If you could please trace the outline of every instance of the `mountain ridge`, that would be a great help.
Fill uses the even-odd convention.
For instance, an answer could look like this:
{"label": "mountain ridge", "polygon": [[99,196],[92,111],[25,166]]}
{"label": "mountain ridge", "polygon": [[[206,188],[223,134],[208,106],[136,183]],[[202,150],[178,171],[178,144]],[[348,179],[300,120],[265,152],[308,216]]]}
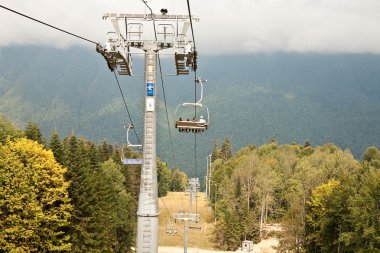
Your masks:
{"label": "mountain ridge", "polygon": [[[213,142],[220,142],[226,137],[231,137],[235,150],[249,144],[261,144],[269,142],[274,134],[277,138],[279,143],[304,142],[309,139],[313,145],[321,145],[328,142],[334,143],[344,149],[349,148],[358,159],[367,147],[379,145],[380,141],[380,55],[362,54],[303,54],[281,53],[265,54],[212,56],[200,55],[198,74],[209,80],[205,85],[203,103],[209,107],[211,119],[210,128],[207,132],[197,135],[197,154],[194,150],[194,135],[179,133],[174,127],[174,113],[176,104],[194,101],[194,88],[193,73],[185,77],[164,77],[165,90],[169,114],[169,122],[173,142],[174,162],[167,125],[161,84],[158,76],[158,143],[157,152],[162,159],[180,167],[193,176],[202,176],[205,172],[206,157],[211,151]],[[98,141],[106,139],[111,143],[125,143],[125,134],[123,126],[129,122],[116,82],[101,56],[90,50],[81,48],[58,49],[34,46],[0,47],[0,112],[21,127],[28,121],[38,122],[47,139],[54,128],[58,129],[61,136],[69,135],[74,128],[77,134]],[[143,77],[118,77],[139,135],[142,141],[143,103]],[[174,72],[172,58],[164,57],[162,61],[164,74]],[[138,57],[134,60],[135,73],[143,73],[142,59]],[[132,143],[136,141],[132,135]]]}

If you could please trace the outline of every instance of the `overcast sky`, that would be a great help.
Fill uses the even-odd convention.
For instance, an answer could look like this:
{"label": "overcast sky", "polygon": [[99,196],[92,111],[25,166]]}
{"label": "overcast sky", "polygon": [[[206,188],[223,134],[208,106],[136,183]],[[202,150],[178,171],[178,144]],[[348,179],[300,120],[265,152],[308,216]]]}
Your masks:
{"label": "overcast sky", "polygon": [[[200,22],[194,25],[195,38],[199,51],[203,54],[222,54],[283,51],[288,52],[313,52],[332,53],[336,52],[373,53],[380,53],[380,0],[190,0],[192,14],[200,17]],[[101,20],[104,12],[130,13],[144,13],[145,7],[141,0],[66,0],[62,1],[50,0],[0,0],[0,5],[2,5],[95,41],[104,42],[108,31],[113,30],[111,24],[108,20]],[[0,8],[0,46],[32,44],[37,45],[48,45],[58,47],[66,47],[76,45],[94,47],[89,43],[80,40],[43,26]],[[186,0],[150,0],[148,3],[156,14],[162,8],[167,8],[170,14],[187,14]]]}

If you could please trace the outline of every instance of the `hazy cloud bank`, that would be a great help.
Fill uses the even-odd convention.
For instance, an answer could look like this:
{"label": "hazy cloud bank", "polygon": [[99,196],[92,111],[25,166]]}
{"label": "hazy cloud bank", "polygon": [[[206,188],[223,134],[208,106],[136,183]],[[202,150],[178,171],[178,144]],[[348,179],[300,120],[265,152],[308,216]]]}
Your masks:
{"label": "hazy cloud bank", "polygon": [[[284,51],[291,52],[315,52],[332,53],[336,52],[373,53],[380,53],[380,1],[376,0],[238,0],[213,0],[209,1],[197,0],[190,1],[192,13],[199,16],[202,21],[194,26],[197,45],[202,54],[221,54]],[[64,1],[36,0],[27,1],[17,0],[5,0],[0,4],[93,40],[103,42],[108,31],[113,29],[110,22],[102,20],[103,13],[107,12],[130,13],[144,13],[145,9],[144,4],[138,0],[86,0],[80,1],[68,0]],[[60,47],[67,47],[73,45],[94,46],[87,43],[18,16],[0,8],[0,46],[32,44]],[[157,14],[161,8],[167,8],[171,14],[187,14],[186,0],[152,0],[148,3]]]}

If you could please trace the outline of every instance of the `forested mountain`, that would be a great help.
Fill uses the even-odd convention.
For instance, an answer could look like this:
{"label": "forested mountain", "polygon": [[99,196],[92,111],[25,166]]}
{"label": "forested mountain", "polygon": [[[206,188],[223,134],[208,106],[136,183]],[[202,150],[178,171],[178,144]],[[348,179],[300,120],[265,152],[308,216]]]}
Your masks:
{"label": "forested mountain", "polygon": [[[358,159],[368,146],[377,146],[380,142],[380,56],[364,54],[341,54],[341,55],[273,53],[265,54],[222,56],[199,56],[199,75],[203,75],[208,81],[205,86],[204,103],[210,107],[211,119],[209,132],[197,135],[198,157],[198,169],[194,164],[194,135],[179,134],[174,127],[174,112],[176,104],[194,100],[193,76],[183,77],[164,77],[164,81],[174,148],[176,164],[193,175],[204,175],[205,156],[210,153],[210,143],[216,141],[220,142],[226,137],[231,138],[235,150],[245,145],[253,143],[260,145],[268,142],[274,134],[280,143],[304,143],[308,138],[313,145],[331,142],[344,149],[348,148]],[[78,134],[97,141],[106,139],[111,143],[125,143],[125,134],[123,126],[129,122],[114,76],[108,69],[102,57],[93,51],[81,48],[56,49],[43,47],[25,46],[0,48],[0,112],[21,128],[29,121],[38,122],[45,136],[49,136],[55,127],[63,135],[68,135],[74,129]],[[143,77],[119,77],[121,84],[140,139],[142,140],[143,93]],[[162,89],[158,80],[159,113],[158,118],[158,156],[174,165],[163,102]],[[174,73],[174,59],[163,57],[164,74]],[[143,74],[142,61],[136,56],[133,62],[136,75]]]}

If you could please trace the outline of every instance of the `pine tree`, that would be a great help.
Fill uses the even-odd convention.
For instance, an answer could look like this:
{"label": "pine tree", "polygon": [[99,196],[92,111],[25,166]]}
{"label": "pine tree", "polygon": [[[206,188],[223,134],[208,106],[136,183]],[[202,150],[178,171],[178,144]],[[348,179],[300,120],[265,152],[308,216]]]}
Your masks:
{"label": "pine tree", "polygon": [[65,138],[64,145],[63,143],[64,151],[64,157],[63,162],[64,166],[68,168],[66,175],[67,180],[71,180],[71,178],[75,176],[76,170],[78,167],[78,159],[79,161],[78,154],[78,142],[76,137],[74,133],[69,137]]}
{"label": "pine tree", "polygon": [[277,144],[277,138],[274,134],[271,138],[271,144]]}
{"label": "pine tree", "polygon": [[54,130],[51,136],[49,146],[53,153],[55,158],[58,163],[63,164],[63,146],[58,134],[57,130]]}
{"label": "pine tree", "polygon": [[211,158],[212,162],[214,162],[216,160],[221,158],[221,151],[217,143],[215,142],[213,146],[213,148]]}
{"label": "pine tree", "polygon": [[7,121],[5,117],[0,117],[0,144],[5,144],[5,143],[8,137],[9,138],[12,140],[15,138],[19,138],[22,137],[22,132],[15,128],[11,122]]}
{"label": "pine tree", "polygon": [[93,216],[94,198],[92,183],[91,163],[88,154],[86,142],[83,137],[77,138],[74,131],[73,131],[72,135],[64,139],[64,164],[68,169],[66,175],[67,180],[70,180],[69,194],[74,208],[73,215],[71,219],[72,225],[70,228],[71,244],[72,242],[71,252],[79,252],[88,251],[91,249],[96,249],[98,244],[94,238],[94,234],[89,225]]}
{"label": "pine tree", "polygon": [[232,143],[230,139],[226,137],[221,147],[220,154],[221,152],[221,159],[222,157],[223,161],[227,161],[228,159],[232,158],[233,154],[232,149]]}
{"label": "pine tree", "polygon": [[113,152],[113,148],[112,145],[108,144],[106,140],[104,140],[100,146],[99,145],[98,151],[100,162],[104,162],[108,160],[111,156]]}
{"label": "pine tree", "polygon": [[90,163],[90,167],[92,170],[93,171],[98,171],[99,166],[100,162],[100,160],[98,150],[94,142],[90,141],[87,141],[86,145],[87,149],[87,155]]}
{"label": "pine tree", "polygon": [[[71,169],[75,171],[74,176],[71,180],[74,187],[70,188],[75,209],[73,222],[75,226],[74,225],[72,244],[73,242],[73,252],[88,251],[92,249],[97,249],[102,246],[97,238],[99,227],[96,226],[93,221],[95,214],[96,216],[97,198],[98,193],[94,186],[100,178],[96,178],[96,171],[93,170],[89,154],[88,142],[82,137],[78,137],[76,144],[76,152],[72,157],[76,157],[76,167]],[[75,142],[73,139],[73,147],[75,147]]]}
{"label": "pine tree", "polygon": [[119,150],[117,149],[113,149],[113,150],[112,154],[110,158],[115,162],[121,164],[121,154]]}
{"label": "pine tree", "polygon": [[101,164],[99,173],[95,177],[94,186],[96,190],[96,207],[93,221],[91,225],[97,233],[95,237],[98,244],[98,250],[102,252],[129,252],[135,236],[135,220],[136,204],[131,195],[126,191],[124,183],[125,179],[121,172],[121,165],[111,160],[109,160]]}
{"label": "pine tree", "polygon": [[225,224],[224,236],[225,240],[224,248],[227,250],[236,250],[239,246],[241,242],[241,237],[240,239],[241,233],[241,224],[240,224],[238,215],[236,211],[226,211],[225,214],[224,220]]}
{"label": "pine tree", "polygon": [[46,142],[37,123],[32,122],[28,122],[25,129],[25,135],[27,139],[33,140],[45,146],[46,146]]}

